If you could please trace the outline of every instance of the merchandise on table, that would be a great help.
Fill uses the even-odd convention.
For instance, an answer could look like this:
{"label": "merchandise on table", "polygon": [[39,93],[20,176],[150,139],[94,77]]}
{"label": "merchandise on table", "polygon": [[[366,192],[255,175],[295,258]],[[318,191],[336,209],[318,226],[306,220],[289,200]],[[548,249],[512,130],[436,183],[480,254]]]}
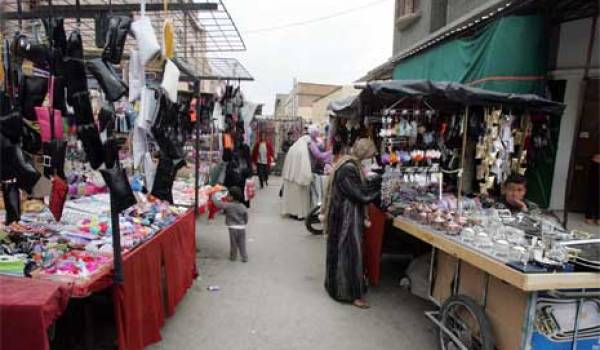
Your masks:
{"label": "merchandise on table", "polygon": [[[73,283],[75,287],[85,285],[112,267],[112,256],[113,252],[108,193],[67,201],[61,222],[56,223],[48,209],[44,208],[40,213],[24,213],[19,223],[14,223],[0,229],[0,274],[52,279],[68,283]],[[158,231],[174,222],[187,209],[171,206],[165,202],[149,202],[141,199],[136,205],[128,209],[120,215],[121,246],[124,253],[132,250],[155,235]]]}

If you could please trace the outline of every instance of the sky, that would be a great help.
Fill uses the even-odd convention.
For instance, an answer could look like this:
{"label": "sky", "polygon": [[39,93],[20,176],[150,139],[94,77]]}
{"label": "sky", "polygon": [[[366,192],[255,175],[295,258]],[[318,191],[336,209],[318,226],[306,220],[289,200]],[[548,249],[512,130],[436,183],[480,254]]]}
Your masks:
{"label": "sky", "polygon": [[[350,84],[392,56],[394,0],[222,0],[240,31],[247,48],[247,52],[235,53],[219,53],[218,57],[233,57],[238,59],[256,80],[242,83],[242,89],[247,99],[253,102],[265,104],[263,115],[272,115],[275,93],[287,93],[292,89],[294,77],[300,81],[334,84]],[[324,20],[277,30],[260,30],[300,22],[304,22],[324,17],[333,17]]]}

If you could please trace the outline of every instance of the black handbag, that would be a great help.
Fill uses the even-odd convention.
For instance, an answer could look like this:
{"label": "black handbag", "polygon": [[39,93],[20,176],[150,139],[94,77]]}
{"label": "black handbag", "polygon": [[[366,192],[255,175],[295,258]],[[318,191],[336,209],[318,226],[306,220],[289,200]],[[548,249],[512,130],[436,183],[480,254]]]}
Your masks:
{"label": "black handbag", "polygon": [[94,122],[93,112],[90,97],[88,91],[83,91],[75,93],[71,96],[71,103],[70,103],[73,108],[75,117],[76,125],[87,125]]}
{"label": "black handbag", "polygon": [[27,36],[16,32],[11,47],[11,53],[16,62],[20,62],[24,59],[30,60],[35,66],[44,67],[49,63],[48,48],[46,45],[32,42]]}
{"label": "black handbag", "polygon": [[47,78],[32,76],[23,76],[20,86],[20,92],[19,96],[22,114],[24,118],[35,122],[37,119],[34,108],[42,105],[48,91],[48,83]]}
{"label": "black handbag", "polygon": [[37,170],[31,163],[31,159],[27,156],[25,154],[19,145],[15,145],[13,151],[15,159],[15,171],[17,175],[17,182],[18,186],[31,195],[33,188],[40,178],[41,174]]}
{"label": "black handbag", "polygon": [[115,128],[115,123],[116,117],[115,112],[112,105],[107,104],[103,104],[98,114],[98,119],[99,131],[102,132],[107,129],[110,135]]}
{"label": "black handbag", "polygon": [[119,64],[121,60],[126,38],[131,26],[132,21],[129,16],[112,16],[109,20],[104,49],[102,56],[103,60],[115,64]]}
{"label": "black handbag", "polygon": [[110,64],[105,62],[101,58],[98,58],[87,61],[86,67],[90,73],[94,76],[110,102],[114,102],[118,100],[128,92],[128,86],[119,77],[114,69]]}
{"label": "black handbag", "polygon": [[0,116],[0,130],[4,136],[6,136],[11,142],[16,144],[20,142],[23,125],[23,121],[21,115],[18,110],[14,110],[9,113],[5,115]]}
{"label": "black handbag", "polygon": [[43,143],[43,154],[44,176],[50,179],[54,174],[64,179],[66,178],[64,171],[64,167],[66,152],[66,141],[53,139],[53,140]]}
{"label": "black handbag", "polygon": [[126,174],[125,169],[116,166],[109,169],[101,169],[100,171],[106,184],[109,189],[111,201],[112,209],[120,212],[136,204],[137,203]]}
{"label": "black handbag", "polygon": [[87,124],[77,126],[77,136],[81,141],[88,161],[91,167],[95,170],[99,168],[104,161],[104,157],[103,146],[99,134],[98,130],[95,123],[92,122]]}
{"label": "black handbag", "polygon": [[111,168],[115,167],[118,163],[119,157],[119,140],[115,137],[110,137],[105,140],[103,147],[104,153],[104,161],[107,168]]}
{"label": "black handbag", "polygon": [[71,106],[75,103],[73,95],[80,92],[88,91],[87,77],[83,60],[83,49],[81,35],[78,30],[73,30],[70,34],[67,43],[67,47],[65,61],[65,75],[67,91],[67,100]]}
{"label": "black handbag", "polygon": [[40,133],[34,128],[30,125],[28,121],[23,121],[22,134],[21,132],[22,149],[26,152],[31,154],[35,154],[40,150],[42,146],[42,142]]}
{"label": "black handbag", "polygon": [[13,222],[19,222],[21,214],[21,209],[20,196],[18,187],[17,183],[13,182],[9,182],[7,183],[2,183],[2,189],[5,208],[6,212],[5,223],[7,226]]}
{"label": "black handbag", "polygon": [[185,166],[185,160],[181,159],[172,160],[172,159],[165,157],[161,155],[157,168],[151,194],[155,197],[161,200],[168,201],[169,203],[173,203],[172,188],[178,170]]}

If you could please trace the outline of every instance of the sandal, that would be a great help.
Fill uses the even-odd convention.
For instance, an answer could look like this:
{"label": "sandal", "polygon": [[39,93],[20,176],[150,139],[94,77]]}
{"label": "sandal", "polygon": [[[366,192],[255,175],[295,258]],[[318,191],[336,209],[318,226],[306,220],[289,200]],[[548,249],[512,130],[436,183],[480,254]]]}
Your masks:
{"label": "sandal", "polygon": [[364,300],[362,299],[357,299],[351,304],[354,306],[361,309],[366,309],[370,308],[369,304]]}

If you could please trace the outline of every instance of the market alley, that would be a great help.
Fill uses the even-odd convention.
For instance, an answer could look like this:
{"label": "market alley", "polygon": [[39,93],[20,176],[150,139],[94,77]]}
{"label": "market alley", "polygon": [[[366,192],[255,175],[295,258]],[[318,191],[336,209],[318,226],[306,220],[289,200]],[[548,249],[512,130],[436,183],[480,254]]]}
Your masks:
{"label": "market alley", "polygon": [[[390,259],[384,261],[381,287],[369,289],[368,299],[372,307],[368,311],[335,302],[327,294],[323,287],[325,256],[325,238],[309,235],[302,222],[280,217],[279,180],[273,178],[269,187],[258,192],[249,212],[248,241],[249,260],[247,264],[229,261],[229,245],[227,232],[221,216],[197,226],[199,279],[178,306],[176,314],[168,320],[161,332],[163,340],[148,349],[225,349],[229,350],[274,349],[280,350],[297,349],[414,349],[417,343],[420,350],[435,349],[437,337],[430,323],[426,321],[422,312],[433,307],[399,287],[400,267]],[[219,286],[219,291],[207,291],[208,286]]]}

